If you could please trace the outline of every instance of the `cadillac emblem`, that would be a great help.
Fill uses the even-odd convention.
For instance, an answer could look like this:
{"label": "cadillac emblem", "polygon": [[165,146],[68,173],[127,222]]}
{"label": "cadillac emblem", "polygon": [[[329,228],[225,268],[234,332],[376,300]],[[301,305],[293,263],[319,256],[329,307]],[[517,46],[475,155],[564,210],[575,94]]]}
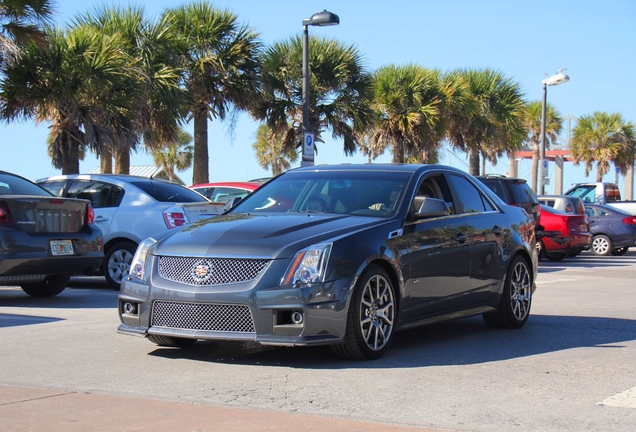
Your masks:
{"label": "cadillac emblem", "polygon": [[191,271],[191,275],[195,284],[199,285],[208,284],[212,276],[213,269],[211,261],[206,259],[207,260],[202,260],[195,263]]}

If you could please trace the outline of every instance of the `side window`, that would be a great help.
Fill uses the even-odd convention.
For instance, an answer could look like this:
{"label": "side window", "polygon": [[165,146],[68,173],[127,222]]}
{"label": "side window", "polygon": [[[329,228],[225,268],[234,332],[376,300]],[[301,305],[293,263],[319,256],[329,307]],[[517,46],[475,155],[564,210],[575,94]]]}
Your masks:
{"label": "side window", "polygon": [[117,186],[102,182],[96,181],[83,181],[77,180],[72,182],[66,194],[68,197],[85,199],[89,200],[94,208],[117,207],[121,201],[124,193],[123,189]]}
{"label": "side window", "polygon": [[447,178],[450,186],[459,200],[459,203],[456,203],[456,210],[458,214],[465,213],[475,213],[491,211],[496,211],[493,207],[484,197],[476,186],[475,186],[464,177],[454,174],[449,174]]}

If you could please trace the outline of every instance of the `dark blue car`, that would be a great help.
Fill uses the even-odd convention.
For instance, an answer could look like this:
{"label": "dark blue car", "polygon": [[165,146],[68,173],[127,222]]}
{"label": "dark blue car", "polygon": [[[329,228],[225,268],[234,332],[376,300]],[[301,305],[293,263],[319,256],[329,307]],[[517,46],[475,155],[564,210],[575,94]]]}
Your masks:
{"label": "dark blue car", "polygon": [[628,251],[629,247],[636,246],[636,216],[616,208],[612,206],[606,205],[585,203],[585,210],[593,237],[591,250],[598,255],[623,255]]}

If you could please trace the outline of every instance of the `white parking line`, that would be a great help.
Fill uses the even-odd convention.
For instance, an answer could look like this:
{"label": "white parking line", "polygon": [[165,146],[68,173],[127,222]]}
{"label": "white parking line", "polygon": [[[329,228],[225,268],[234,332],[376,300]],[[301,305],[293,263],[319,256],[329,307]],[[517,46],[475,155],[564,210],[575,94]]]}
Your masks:
{"label": "white parking line", "polygon": [[632,387],[632,388],[607,398],[602,401],[598,402],[597,405],[601,405],[619,407],[636,408],[636,387]]}
{"label": "white parking line", "polygon": [[549,284],[555,284],[555,283],[559,284],[563,282],[570,282],[577,281],[577,279],[567,279],[569,278],[556,279],[548,280],[550,281],[541,280],[541,278],[537,278],[536,284],[540,285]]}

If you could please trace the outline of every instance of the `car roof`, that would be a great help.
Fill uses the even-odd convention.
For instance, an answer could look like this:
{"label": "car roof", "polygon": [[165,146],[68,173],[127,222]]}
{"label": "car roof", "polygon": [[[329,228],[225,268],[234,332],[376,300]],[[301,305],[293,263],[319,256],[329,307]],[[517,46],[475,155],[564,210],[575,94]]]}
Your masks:
{"label": "car roof", "polygon": [[254,190],[261,186],[264,183],[256,182],[212,182],[208,183],[197,184],[189,186],[191,188],[214,187],[228,187],[243,188],[247,189]]}
{"label": "car roof", "polygon": [[116,182],[116,181],[124,183],[137,182],[154,182],[173,183],[178,185],[179,184],[162,179],[131,175],[121,174],[68,174],[66,175],[58,175],[36,180],[36,183],[54,180],[76,179],[85,180],[98,180]]}
{"label": "car roof", "polygon": [[374,163],[370,164],[345,164],[323,165],[319,165],[308,167],[303,167],[297,168],[287,171],[281,175],[291,174],[297,172],[309,172],[313,171],[318,172],[355,171],[360,172],[368,171],[375,172],[386,172],[390,171],[397,172],[408,172],[413,173],[424,172],[434,170],[444,170],[466,174],[466,172],[450,166],[434,164],[402,164],[380,163]]}

